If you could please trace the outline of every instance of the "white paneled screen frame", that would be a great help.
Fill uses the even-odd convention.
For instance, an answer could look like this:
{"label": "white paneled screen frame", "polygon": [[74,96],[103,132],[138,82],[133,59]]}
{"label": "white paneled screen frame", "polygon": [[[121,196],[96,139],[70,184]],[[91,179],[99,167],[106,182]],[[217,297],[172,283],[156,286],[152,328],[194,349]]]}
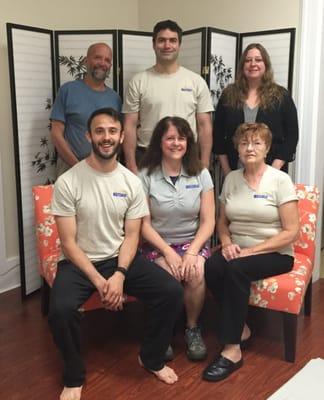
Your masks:
{"label": "white paneled screen frame", "polygon": [[101,30],[97,31],[55,31],[55,38],[56,69],[57,83],[57,89],[64,83],[79,78],[82,73],[86,71],[83,62],[89,46],[94,43],[105,43],[109,45],[113,52],[113,64],[109,75],[106,81],[106,85],[117,91],[117,56],[116,41],[117,31],[113,30]]}
{"label": "white paneled screen frame", "polygon": [[250,43],[259,43],[263,45],[269,54],[274,73],[274,80],[280,85],[286,88],[290,91],[292,90],[293,60],[294,60],[295,28],[291,28],[287,29],[283,29],[270,31],[254,32],[241,34],[240,39],[240,55]]}
{"label": "white paneled screen frame", "polygon": [[[98,42],[105,42],[113,48],[113,65],[107,84],[116,90],[123,97],[128,82],[133,75],[155,64],[155,56],[152,46],[152,34],[148,32],[105,30],[63,31],[52,31],[13,24],[7,24],[10,74],[12,101],[13,126],[15,146],[20,256],[22,291],[23,296],[37,289],[40,284],[37,268],[36,246],[31,191],[33,185],[52,181],[54,176],[54,167],[51,163],[53,151],[49,139],[49,117],[54,95],[54,75],[56,75],[56,89],[66,81],[75,79],[69,70],[73,64],[81,70],[80,60],[84,57],[90,44]],[[212,93],[221,90],[234,80],[238,44],[240,39],[241,48],[251,41],[261,42],[268,50],[273,62],[277,81],[291,90],[295,28],[290,29],[240,34],[213,28],[200,28],[184,32],[179,59],[180,64],[204,77]],[[217,73],[211,60],[212,55],[222,58],[221,76],[227,76],[223,84],[217,83]],[[221,178],[217,172],[217,166],[214,165],[214,177],[216,192]],[[59,60],[65,57],[65,63]]]}
{"label": "white paneled screen frame", "polygon": [[151,67],[155,64],[155,54],[152,45],[152,33],[148,32],[120,31],[118,32],[119,52],[119,92],[122,98],[124,98],[129,81],[135,74]]}
{"label": "white paneled screen frame", "polygon": [[182,39],[181,48],[179,56],[179,63],[186,68],[200,75],[203,75],[203,68],[206,63],[206,28],[200,28],[198,29],[192,30],[184,32]]}
{"label": "white paneled screen frame", "polygon": [[9,62],[10,66],[10,77],[13,118],[18,211],[21,282],[23,297],[40,287],[40,277],[38,271],[38,258],[36,250],[36,242],[33,203],[31,187],[35,185],[53,183],[55,170],[54,159],[54,151],[49,138],[49,114],[54,92],[53,67],[53,40],[51,31],[34,28],[29,28],[17,25],[7,24]]}

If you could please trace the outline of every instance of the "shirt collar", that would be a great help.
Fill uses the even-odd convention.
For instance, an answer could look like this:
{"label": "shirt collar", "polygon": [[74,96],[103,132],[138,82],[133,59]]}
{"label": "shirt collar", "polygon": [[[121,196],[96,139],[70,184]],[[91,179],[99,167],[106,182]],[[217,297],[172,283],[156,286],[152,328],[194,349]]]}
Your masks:
{"label": "shirt collar", "polygon": [[[169,180],[169,176],[164,170],[162,164],[161,167],[157,169],[155,173],[156,175],[156,179],[160,180],[165,179],[165,180]],[[181,167],[180,176],[189,177],[188,173],[185,170],[183,166]]]}

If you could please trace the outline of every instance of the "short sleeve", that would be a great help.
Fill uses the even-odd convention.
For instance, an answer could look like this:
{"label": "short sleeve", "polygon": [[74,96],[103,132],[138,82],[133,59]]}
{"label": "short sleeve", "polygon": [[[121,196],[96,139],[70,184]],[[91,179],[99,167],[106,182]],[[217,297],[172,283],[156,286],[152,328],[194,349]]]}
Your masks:
{"label": "short sleeve", "polygon": [[202,79],[199,75],[199,92],[197,102],[197,113],[205,113],[214,111],[214,109],[210,92],[208,87],[204,79]]}
{"label": "short sleeve", "polygon": [[147,169],[144,169],[139,172],[138,176],[142,183],[143,189],[146,196],[148,196],[150,192],[150,178],[147,173]]}
{"label": "short sleeve", "polygon": [[221,203],[225,205],[226,203],[226,199],[228,195],[228,193],[230,189],[231,183],[233,180],[233,174],[237,171],[232,171],[227,175],[226,175],[222,188],[220,196],[219,194],[219,199]]}
{"label": "short sleeve", "polygon": [[123,106],[122,111],[124,113],[132,113],[139,112],[140,108],[140,95],[137,76],[135,76],[129,81],[126,92]]}
{"label": "short sleeve", "polygon": [[63,85],[59,90],[55,100],[53,106],[50,117],[50,120],[55,120],[60,121],[65,123],[66,118],[65,115],[65,106],[64,102],[66,89]]}
{"label": "short sleeve", "polygon": [[147,202],[146,198],[141,182],[138,182],[135,193],[133,197],[130,205],[126,213],[125,219],[134,219],[141,218],[147,215],[149,215],[149,211]]}
{"label": "short sleeve", "polygon": [[213,189],[214,185],[210,174],[207,168],[204,168],[201,172],[200,176],[202,187],[202,191],[205,192],[209,191],[209,190]]}
{"label": "short sleeve", "polygon": [[298,199],[296,193],[296,191],[294,185],[291,180],[290,176],[284,172],[280,171],[281,173],[278,182],[278,189],[277,198],[278,206],[279,206],[290,201],[297,201]]}
{"label": "short sleeve", "polygon": [[51,210],[53,215],[62,216],[76,216],[76,209],[75,200],[73,195],[71,191],[71,187],[68,183],[64,178],[64,176],[59,177],[54,186],[53,199],[52,198]]}

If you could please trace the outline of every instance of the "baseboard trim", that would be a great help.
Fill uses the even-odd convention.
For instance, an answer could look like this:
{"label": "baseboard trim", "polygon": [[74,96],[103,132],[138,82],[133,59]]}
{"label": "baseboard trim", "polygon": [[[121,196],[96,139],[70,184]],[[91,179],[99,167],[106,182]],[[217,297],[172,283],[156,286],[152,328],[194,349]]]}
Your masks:
{"label": "baseboard trim", "polygon": [[20,286],[20,269],[19,258],[17,255],[16,257],[12,257],[6,260],[3,269],[0,270],[0,293],[3,293],[7,291],[11,290]]}

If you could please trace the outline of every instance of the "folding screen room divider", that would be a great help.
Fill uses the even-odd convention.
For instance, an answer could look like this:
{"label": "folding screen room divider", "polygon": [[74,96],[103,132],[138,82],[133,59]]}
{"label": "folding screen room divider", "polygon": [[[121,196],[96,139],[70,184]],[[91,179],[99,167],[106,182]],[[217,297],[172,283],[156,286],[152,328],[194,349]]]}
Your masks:
{"label": "folding screen room divider", "polygon": [[[82,78],[84,71],[82,61],[90,44],[97,42],[106,42],[112,47],[114,56],[112,70],[106,84],[116,90],[123,97],[128,82],[134,74],[153,65],[155,60],[150,32],[141,32],[125,30],[107,30],[55,31],[8,23],[7,30],[15,159],[19,237],[21,284],[23,298],[39,288],[41,283],[37,267],[38,263],[36,249],[35,230],[31,186],[54,182],[55,174],[55,152],[49,137],[49,117],[55,94],[59,86],[69,80]],[[291,90],[292,82],[295,28],[293,28],[240,34],[208,27],[189,30],[184,32],[180,55],[180,64],[203,76],[209,86],[215,107],[223,89],[234,80],[238,56],[248,43],[260,42],[267,48],[273,64],[276,81]],[[220,174],[218,165],[214,163],[211,171],[214,177],[216,194],[219,190]]]}

